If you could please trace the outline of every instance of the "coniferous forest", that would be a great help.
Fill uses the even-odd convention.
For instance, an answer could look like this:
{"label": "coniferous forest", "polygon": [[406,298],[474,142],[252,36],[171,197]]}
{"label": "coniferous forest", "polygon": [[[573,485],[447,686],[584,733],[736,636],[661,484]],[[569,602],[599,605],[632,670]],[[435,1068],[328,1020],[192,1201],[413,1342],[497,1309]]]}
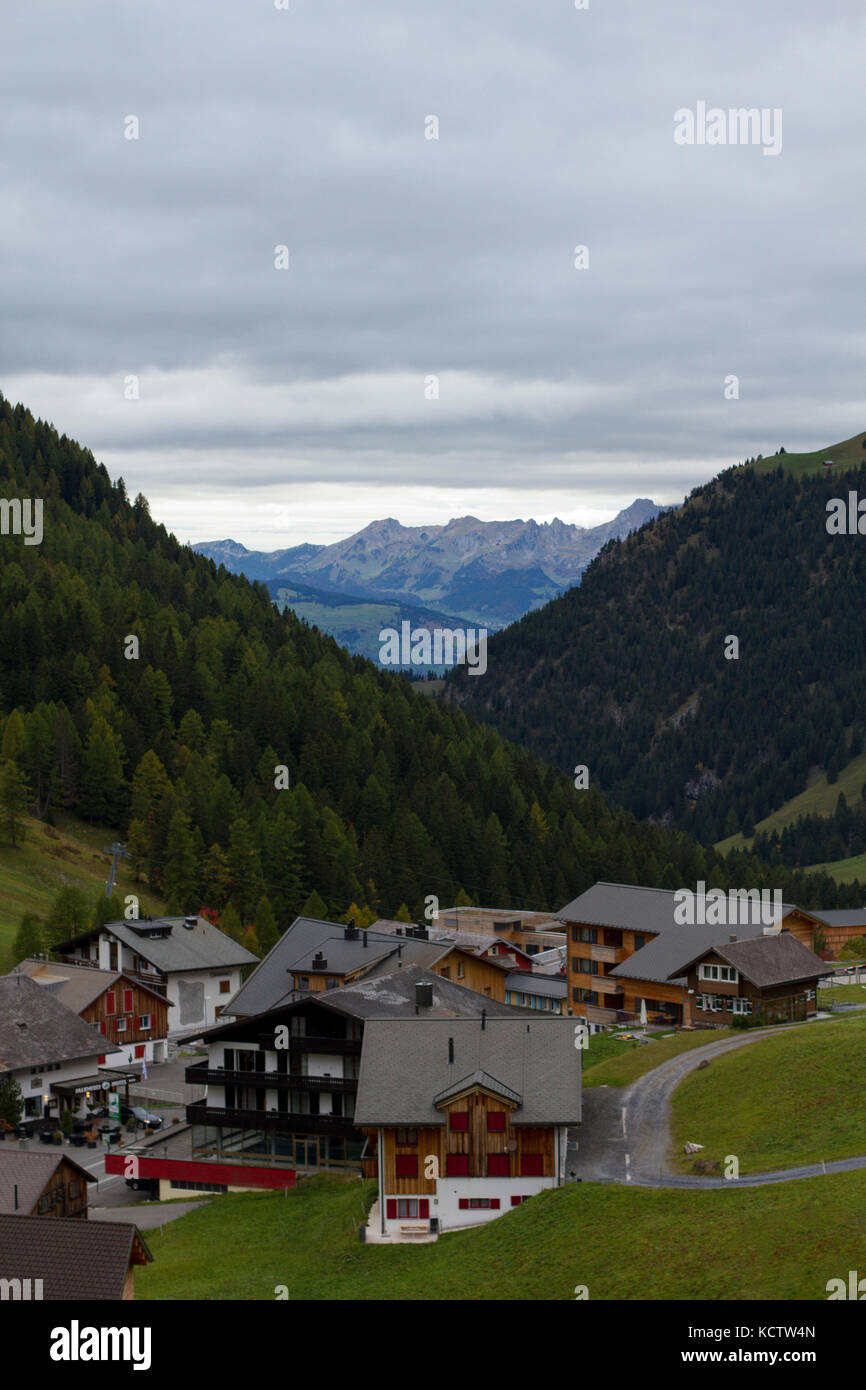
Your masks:
{"label": "coniferous forest", "polygon": [[622,542],[611,542],[591,564],[580,585],[489,640],[487,675],[470,680],[462,669],[448,677],[452,700],[564,769],[587,764],[592,784],[636,814],[676,824],[707,844],[738,832],[750,836],[756,823],[805,788],[810,768],[824,769],[830,781],[863,747],[866,712],[866,555],[852,536],[828,534],[826,502],[863,482],[863,469],[796,477],[780,468],[763,474],[743,465],[694,490],[682,508],[665,513]]}
{"label": "coniferous forest", "polygon": [[49,820],[62,811],[118,830],[138,872],[177,913],[206,906],[245,923],[264,918],[263,946],[302,909],[335,918],[356,907],[365,915],[421,915],[431,894],[445,907],[456,901],[555,909],[600,878],[672,887],[704,878],[719,886],[780,886],[804,906],[855,903],[859,894],[822,875],[805,878],[740,853],[724,859],[682,832],[610,807],[596,790],[584,790],[459,709],[424,699],[404,678],[389,676],[274,606],[264,587],[232,575],[180,544],[151,518],[145,498],[131,500],[88,451],[4,399],[0,404],[0,465],[6,497],[44,498],[44,539],[36,546],[13,534],[2,537],[0,660],[3,724],[0,800]]}

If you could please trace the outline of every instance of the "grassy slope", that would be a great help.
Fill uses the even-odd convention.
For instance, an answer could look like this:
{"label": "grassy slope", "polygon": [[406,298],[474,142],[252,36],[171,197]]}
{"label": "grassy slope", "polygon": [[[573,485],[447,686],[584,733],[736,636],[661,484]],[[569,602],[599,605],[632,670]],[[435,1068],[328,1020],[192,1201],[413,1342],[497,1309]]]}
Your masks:
{"label": "grassy slope", "polygon": [[733,1030],[732,1029],[700,1030],[693,1033],[684,1033],[668,1039],[661,1039],[645,1044],[618,1044],[624,1055],[610,1053],[596,1065],[592,1060],[592,1048],[597,1039],[591,1038],[589,1048],[584,1054],[583,1080],[586,1087],[608,1085],[623,1088],[671,1058],[696,1047],[734,1035]]}
{"label": "grassy slope", "polygon": [[[835,783],[828,784],[825,772],[814,771],[806,789],[782,805],[775,812],[756,824],[757,831],[780,830],[793,823],[799,816],[813,814],[828,816],[834,812],[840,792],[844,793],[849,805],[853,806],[861,801],[861,793],[866,777],[866,753],[857,756],[841,771]],[[718,843],[717,847],[723,854],[732,849],[738,849],[751,844],[739,833]],[[840,864],[851,865],[854,860],[842,860]],[[861,862],[861,876],[864,867]]]}
{"label": "grassy slope", "polygon": [[[824,472],[830,477],[835,472],[850,468],[857,467],[866,462],[866,450],[863,446],[866,435],[860,433],[845,441],[805,453],[787,453],[766,458],[752,465],[755,471],[763,473],[771,471],[781,466],[795,475]],[[834,464],[834,469],[824,469],[824,459],[831,459]]]}
{"label": "grassy slope", "polygon": [[[862,1264],[866,1225],[862,1199],[863,1175],[851,1172],[762,1189],[660,1190],[583,1183],[543,1194],[482,1228],[444,1236],[433,1245],[371,1246],[359,1244],[355,1230],[376,1185],[320,1176],[286,1196],[273,1194],[224,1196],[146,1236],[155,1263],[136,1272],[137,1299],[273,1299],[276,1286],[286,1285],[290,1300],[573,1300],[575,1285],[587,1285],[590,1299],[826,1299],[826,1282]],[[809,1258],[804,1258],[804,1232],[808,1232]]]}
{"label": "grassy slope", "polygon": [[[31,819],[26,822],[26,838],[16,850],[7,845],[0,846],[0,973],[6,973],[12,966],[11,948],[22,915],[28,911],[45,919],[58,888],[75,885],[94,903],[105,885],[110,865],[110,856],[104,853],[104,847],[115,840],[117,832],[87,825],[70,817],[62,817],[54,828]],[[141,914],[159,908],[159,899],[142,884],[134,885],[128,867],[121,863],[117,880],[117,890],[121,896],[135,892],[139,897]]]}
{"label": "grassy slope", "polygon": [[705,1145],[700,1157],[717,1160],[736,1154],[742,1175],[866,1153],[866,1089],[863,1085],[863,1056],[866,1045],[866,1017],[856,1016],[792,1029],[713,1060],[706,1069],[689,1074],[678,1086],[672,1098],[672,1129],[677,1163],[683,1171],[691,1171],[692,1162],[681,1153],[686,1140]]}

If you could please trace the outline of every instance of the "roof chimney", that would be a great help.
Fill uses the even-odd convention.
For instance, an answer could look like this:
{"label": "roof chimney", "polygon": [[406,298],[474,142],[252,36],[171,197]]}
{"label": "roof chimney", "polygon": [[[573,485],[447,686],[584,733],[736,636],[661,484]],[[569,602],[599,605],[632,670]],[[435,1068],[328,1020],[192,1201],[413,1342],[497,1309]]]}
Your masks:
{"label": "roof chimney", "polygon": [[427,1008],[432,1007],[433,1001],[433,990],[432,983],[428,982],[416,981],[415,986],[415,998],[416,1014],[420,1008]]}
{"label": "roof chimney", "polygon": [[365,930],[361,933],[363,938],[363,947],[365,950],[368,946],[368,932],[369,931]]}
{"label": "roof chimney", "polygon": [[729,937],[729,943],[735,943],[739,940],[736,934],[730,934]]}
{"label": "roof chimney", "polygon": [[312,959],[312,970],[323,970],[327,968],[327,961],[322,952],[317,952]]}
{"label": "roof chimney", "polygon": [[448,1042],[448,1062],[450,1066],[454,1063],[454,1042],[453,1037],[449,1037]]}

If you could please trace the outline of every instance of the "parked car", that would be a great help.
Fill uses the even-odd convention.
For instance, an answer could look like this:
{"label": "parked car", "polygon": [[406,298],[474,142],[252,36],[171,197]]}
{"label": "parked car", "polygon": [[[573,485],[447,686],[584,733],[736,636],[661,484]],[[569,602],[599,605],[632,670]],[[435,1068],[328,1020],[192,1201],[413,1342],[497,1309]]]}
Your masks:
{"label": "parked car", "polygon": [[[131,1118],[135,1118],[138,1123],[138,1127],[142,1129],[147,1127],[160,1128],[164,1122],[161,1117],[148,1111],[144,1108],[135,1106],[131,1107],[121,1103],[120,1110],[120,1123],[125,1124]],[[107,1118],[109,1114],[108,1108],[104,1106],[89,1112],[91,1116],[99,1118]]]}
{"label": "parked car", "polygon": [[147,1191],[153,1193],[158,1192],[159,1188],[159,1179],[155,1178],[140,1177],[138,1178],[126,1178],[126,1185],[134,1191]]}

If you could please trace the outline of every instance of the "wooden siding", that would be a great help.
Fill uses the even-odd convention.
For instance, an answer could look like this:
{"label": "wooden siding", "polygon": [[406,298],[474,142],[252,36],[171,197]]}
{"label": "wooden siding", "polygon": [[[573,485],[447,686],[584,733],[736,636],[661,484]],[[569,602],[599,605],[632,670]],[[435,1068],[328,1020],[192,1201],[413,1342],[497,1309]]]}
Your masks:
{"label": "wooden siding", "polygon": [[[514,1107],[478,1088],[443,1105],[442,1112],[445,1117],[455,1112],[468,1114],[468,1129],[451,1131],[449,1124],[418,1128],[416,1144],[397,1144],[397,1127],[385,1127],[384,1132],[384,1191],[391,1196],[436,1195],[436,1179],[424,1177],[425,1162],[431,1155],[437,1159],[440,1179],[447,1179],[447,1155],[466,1155],[468,1159],[468,1177],[497,1182],[497,1176],[488,1177],[487,1160],[489,1155],[507,1155],[509,1162],[506,1177],[520,1178],[523,1155],[540,1154],[542,1158],[542,1177],[556,1177],[556,1126],[523,1126],[512,1123]],[[418,1157],[418,1177],[397,1177],[396,1158],[405,1155]],[[506,1130],[489,1132],[487,1128],[488,1112],[505,1113]],[[378,1137],[377,1129],[367,1129],[366,1133],[372,1144],[376,1144]]]}
{"label": "wooden siding", "polygon": [[[111,987],[115,995],[115,1014],[106,1013],[106,997],[109,991],[105,991],[81,1012],[81,1018],[101,1031],[101,1024],[105,1024],[104,1034],[107,1051],[130,1044],[165,1038],[168,1031],[168,1002],[145,990],[132,977],[124,977]],[[130,1012],[122,1009],[124,989],[133,991],[133,1007]],[[151,1015],[152,1025],[149,1030],[139,1030],[137,1018],[147,1014]],[[125,1031],[118,1031],[116,1025],[118,1018],[126,1018],[128,1026]]]}
{"label": "wooden siding", "polygon": [[77,1217],[86,1218],[88,1203],[88,1182],[63,1158],[29,1214],[59,1217]]}
{"label": "wooden siding", "polygon": [[508,971],[485,960],[454,949],[432,967],[440,976],[486,996],[505,1004],[505,983]]}

